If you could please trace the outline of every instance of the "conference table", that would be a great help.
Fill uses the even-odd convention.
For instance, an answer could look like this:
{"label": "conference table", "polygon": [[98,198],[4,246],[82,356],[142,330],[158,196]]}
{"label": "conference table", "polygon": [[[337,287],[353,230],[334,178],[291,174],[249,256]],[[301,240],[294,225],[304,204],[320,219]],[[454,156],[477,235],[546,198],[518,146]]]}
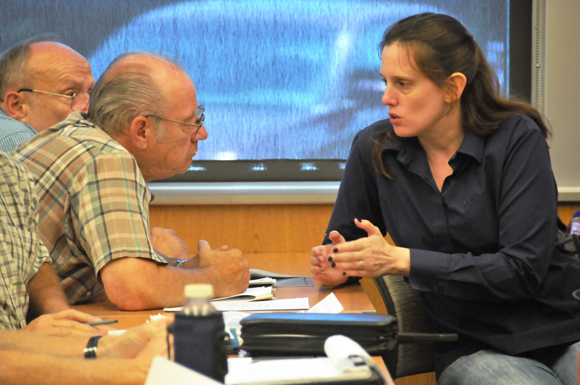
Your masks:
{"label": "conference table", "polygon": [[[358,313],[363,312],[374,312],[375,309],[361,286],[357,284],[343,287],[327,287],[313,279],[314,287],[283,287],[274,289],[274,295],[275,299],[308,298],[310,307],[321,301],[333,292],[344,308],[344,312]],[[310,276],[310,253],[254,253],[256,254],[245,254],[250,262],[250,268],[263,270],[276,273],[293,275]],[[140,311],[125,311],[118,309],[116,305],[110,302],[104,294],[102,296],[89,303],[72,306],[77,310],[82,311],[106,319],[113,318],[120,321],[113,326],[119,329],[124,329],[141,324],[149,320],[151,315],[168,314],[161,309],[155,309]]]}
{"label": "conference table", "polygon": [[[366,312],[375,312],[375,309],[362,287],[358,284],[341,287],[328,287],[313,279],[314,287],[283,287],[274,289],[274,299],[308,298],[310,307],[321,301],[329,295],[333,293],[344,308],[343,312],[357,313]],[[250,262],[250,268],[263,270],[276,273],[293,275],[310,276],[310,253],[256,253],[254,254],[244,254]],[[169,314],[160,309],[155,309],[140,311],[124,311],[119,309],[103,295],[92,302],[73,306],[75,309],[106,319],[115,319],[120,321],[112,326],[118,329],[125,329],[142,324],[150,320],[151,316],[160,314],[164,315]],[[374,359],[383,372],[388,373],[380,356]]]}

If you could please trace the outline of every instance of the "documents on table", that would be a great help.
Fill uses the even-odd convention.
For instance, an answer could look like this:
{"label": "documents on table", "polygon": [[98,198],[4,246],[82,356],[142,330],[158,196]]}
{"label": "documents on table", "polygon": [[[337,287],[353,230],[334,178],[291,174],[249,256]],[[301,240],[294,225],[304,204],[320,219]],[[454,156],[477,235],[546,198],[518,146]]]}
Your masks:
{"label": "documents on table", "polygon": [[249,363],[245,362],[238,364],[234,364],[234,359],[228,359],[228,365],[229,371],[225,379],[225,385],[260,384],[275,384],[277,383],[286,384],[290,383],[295,384],[301,383],[310,384],[324,380],[330,381],[334,380],[338,381],[343,380],[361,380],[370,378],[373,374],[368,367],[356,372],[344,372],[337,368],[329,358],[323,357],[317,358],[305,358],[272,360],[268,360]]}
{"label": "documents on table", "polygon": [[[311,384],[323,382],[328,383],[354,384],[377,383],[376,378],[370,366],[374,367],[378,376],[380,372],[368,354],[358,343],[347,337],[339,335],[329,337],[326,341],[324,349],[329,358],[311,358],[277,359],[258,361],[250,361],[245,358],[228,360],[228,373],[225,379],[225,385],[268,384]],[[387,376],[379,383],[386,383],[390,385],[394,385]]]}
{"label": "documents on table", "polygon": [[[231,296],[214,299],[211,303],[214,308],[219,311],[248,311],[261,310],[265,311],[278,310],[304,310],[310,308],[308,298],[303,298],[276,300],[266,300],[273,298],[273,293],[271,285],[270,287],[263,287],[249,288],[243,293]],[[162,309],[167,312],[177,312],[182,310],[182,307],[171,307]]]}
{"label": "documents on table", "polygon": [[269,299],[273,299],[273,290],[271,286],[262,286],[260,287],[254,287],[248,288],[245,292],[238,294],[226,297],[215,298],[212,302],[212,304],[214,307],[216,302],[227,301],[233,302],[234,301],[245,301],[243,302],[252,301],[256,301]]}
{"label": "documents on table", "polygon": [[249,282],[249,286],[257,286],[268,285],[272,285],[276,284],[276,279],[275,279],[268,277],[263,277],[265,278],[251,279]]}
{"label": "documents on table", "polygon": [[218,311],[261,311],[284,310],[305,310],[310,308],[308,298],[296,298],[294,299],[290,299],[270,300],[250,302],[232,301],[217,302],[212,304]]}

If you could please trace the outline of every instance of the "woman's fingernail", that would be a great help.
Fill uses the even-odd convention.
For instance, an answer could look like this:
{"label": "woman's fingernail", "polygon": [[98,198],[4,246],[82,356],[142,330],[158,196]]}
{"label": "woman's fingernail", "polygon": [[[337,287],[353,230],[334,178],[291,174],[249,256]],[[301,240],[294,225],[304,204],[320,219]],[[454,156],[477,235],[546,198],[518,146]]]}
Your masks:
{"label": "woman's fingernail", "polygon": [[332,261],[333,260],[332,256],[329,256],[328,259],[328,261]]}
{"label": "woman's fingernail", "polygon": [[338,253],[338,249],[337,248],[333,248],[333,252],[336,253]]}
{"label": "woman's fingernail", "polygon": [[332,267],[335,267],[336,265],[335,261],[334,263],[333,261],[331,264]]}

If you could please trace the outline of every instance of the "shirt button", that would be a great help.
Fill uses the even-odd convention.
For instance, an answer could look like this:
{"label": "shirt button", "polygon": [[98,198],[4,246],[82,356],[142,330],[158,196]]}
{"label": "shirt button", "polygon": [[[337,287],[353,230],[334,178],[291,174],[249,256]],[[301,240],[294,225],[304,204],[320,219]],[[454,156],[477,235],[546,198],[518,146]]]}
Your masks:
{"label": "shirt button", "polygon": [[432,290],[435,291],[439,290],[438,289],[438,286],[435,284],[432,285]]}

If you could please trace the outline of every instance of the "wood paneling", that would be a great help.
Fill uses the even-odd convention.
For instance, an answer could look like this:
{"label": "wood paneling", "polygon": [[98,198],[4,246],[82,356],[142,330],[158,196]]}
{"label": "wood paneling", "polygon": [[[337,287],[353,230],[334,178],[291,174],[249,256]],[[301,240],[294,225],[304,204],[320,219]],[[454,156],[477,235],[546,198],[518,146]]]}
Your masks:
{"label": "wood paneling", "polygon": [[161,206],[151,205],[150,210],[150,225],[173,229],[179,237],[190,245],[190,250],[195,250],[200,239],[207,240],[214,249],[226,243],[231,248],[237,248],[246,253],[293,252],[309,251],[312,247],[321,244],[332,210],[333,204],[315,204],[293,205],[207,205]]}

